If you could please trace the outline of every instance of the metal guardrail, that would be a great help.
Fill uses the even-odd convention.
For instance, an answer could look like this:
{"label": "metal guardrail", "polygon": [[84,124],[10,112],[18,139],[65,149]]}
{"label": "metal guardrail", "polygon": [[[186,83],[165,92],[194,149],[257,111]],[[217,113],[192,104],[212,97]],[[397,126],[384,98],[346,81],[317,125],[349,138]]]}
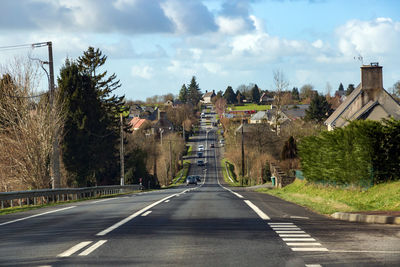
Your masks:
{"label": "metal guardrail", "polygon": [[0,192],[1,209],[8,207],[12,207],[16,206],[45,204],[55,202],[74,200],[82,199],[83,198],[96,197],[113,194],[130,192],[131,191],[138,190],[142,189],[140,185],[128,185],[122,186],[116,185],[114,186],[99,186],[95,187],[75,188],[46,189],[36,190],[22,191],[4,192]]}

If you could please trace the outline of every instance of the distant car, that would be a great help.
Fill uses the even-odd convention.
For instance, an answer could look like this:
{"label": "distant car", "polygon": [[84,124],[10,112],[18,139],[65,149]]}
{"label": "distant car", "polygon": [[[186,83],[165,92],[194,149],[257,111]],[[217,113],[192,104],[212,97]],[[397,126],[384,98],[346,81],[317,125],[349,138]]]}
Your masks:
{"label": "distant car", "polygon": [[197,162],[197,166],[204,166],[205,164],[203,160],[198,160]]}
{"label": "distant car", "polygon": [[196,176],[188,176],[186,180],[186,185],[188,186],[189,184],[193,184],[197,185],[198,179],[197,181]]}
{"label": "distant car", "polygon": [[198,151],[197,154],[199,158],[203,157],[203,152],[202,151]]}
{"label": "distant car", "polygon": [[201,182],[201,177],[198,175],[195,176],[195,177],[197,181],[197,182]]}
{"label": "distant car", "polygon": [[210,146],[210,148],[214,148],[215,147],[214,143],[211,143]]}
{"label": "distant car", "polygon": [[199,145],[198,147],[198,151],[203,151],[204,149],[204,145]]}

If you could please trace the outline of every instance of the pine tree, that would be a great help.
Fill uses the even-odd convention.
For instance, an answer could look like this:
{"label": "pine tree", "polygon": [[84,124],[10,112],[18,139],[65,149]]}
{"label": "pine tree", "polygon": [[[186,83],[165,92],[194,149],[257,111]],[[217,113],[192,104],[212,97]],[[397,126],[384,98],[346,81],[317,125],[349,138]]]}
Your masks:
{"label": "pine tree", "polygon": [[188,90],[185,84],[183,84],[179,93],[179,100],[184,103],[188,102],[187,101],[188,95]]}
{"label": "pine tree", "polygon": [[196,82],[196,78],[197,77],[193,76],[190,83],[188,87],[188,96],[187,101],[191,103],[195,106],[197,106],[202,97],[202,96],[198,83]]}
{"label": "pine tree", "polygon": [[316,94],[311,101],[309,108],[305,111],[306,113],[305,118],[303,118],[307,121],[315,121],[320,123],[324,121],[331,113],[332,112],[330,104],[329,104],[324,96],[319,94]]}
{"label": "pine tree", "polygon": [[342,83],[340,83],[338,90],[339,91],[344,91],[344,88]]}
{"label": "pine tree", "polygon": [[260,99],[260,92],[258,86],[255,84],[253,88],[251,90],[252,102],[255,103],[259,103]]}
{"label": "pine tree", "polygon": [[231,86],[228,86],[223,95],[224,99],[226,100],[228,104],[234,104],[236,101],[236,96]]}
{"label": "pine tree", "polygon": [[354,84],[349,84],[346,91],[346,96],[350,95],[354,90],[355,89]]}
{"label": "pine tree", "polygon": [[292,99],[295,100],[300,100],[299,91],[297,87],[293,87],[292,92]]}

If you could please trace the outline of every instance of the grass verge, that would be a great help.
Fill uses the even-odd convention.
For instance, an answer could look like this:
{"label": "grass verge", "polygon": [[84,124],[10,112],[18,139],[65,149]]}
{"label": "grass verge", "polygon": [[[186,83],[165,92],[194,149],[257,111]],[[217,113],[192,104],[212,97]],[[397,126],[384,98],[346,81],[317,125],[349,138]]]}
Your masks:
{"label": "grass verge", "polygon": [[3,215],[20,212],[38,209],[48,207],[56,206],[71,203],[80,202],[84,201],[97,199],[110,198],[122,195],[133,194],[131,193],[143,192],[139,190],[135,191],[124,193],[115,194],[99,196],[100,197],[84,198],[76,200],[65,201],[59,202],[40,205],[25,205],[16,207],[12,207],[1,209],[0,210],[0,216]]}
{"label": "grass verge", "polygon": [[[232,186],[240,186],[239,182],[237,180],[236,175],[234,171],[234,165],[227,160],[226,159],[222,159],[221,162],[222,171],[224,178],[225,182]],[[233,182],[229,179],[228,174],[228,172],[233,181]],[[227,166],[228,168],[225,167]]]}
{"label": "grass verge", "polygon": [[186,179],[189,170],[190,164],[190,160],[184,160],[183,163],[183,168],[178,172],[176,176],[173,180],[173,186],[180,185],[184,183]]}
{"label": "grass verge", "polygon": [[187,156],[191,156],[193,151],[193,146],[191,145],[189,145],[189,147],[187,151]]}
{"label": "grass verge", "polygon": [[379,211],[396,211],[400,210],[400,181],[387,183],[374,186],[367,190],[355,189],[347,189],[311,184],[297,179],[295,182],[281,189],[266,189],[268,188],[257,189],[256,191],[270,194],[291,202],[307,207],[314,211],[324,214],[331,214],[335,212]]}

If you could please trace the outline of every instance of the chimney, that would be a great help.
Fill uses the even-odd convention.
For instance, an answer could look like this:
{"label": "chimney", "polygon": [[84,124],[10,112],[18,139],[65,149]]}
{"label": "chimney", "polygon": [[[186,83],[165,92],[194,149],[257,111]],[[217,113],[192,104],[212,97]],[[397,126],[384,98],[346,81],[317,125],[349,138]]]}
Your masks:
{"label": "chimney", "polygon": [[367,93],[368,97],[368,100],[372,100],[375,101],[380,93],[383,89],[382,68],[383,67],[378,65],[380,64],[376,62],[377,63],[372,63],[369,65],[363,65],[361,68],[361,87],[363,91]]}

